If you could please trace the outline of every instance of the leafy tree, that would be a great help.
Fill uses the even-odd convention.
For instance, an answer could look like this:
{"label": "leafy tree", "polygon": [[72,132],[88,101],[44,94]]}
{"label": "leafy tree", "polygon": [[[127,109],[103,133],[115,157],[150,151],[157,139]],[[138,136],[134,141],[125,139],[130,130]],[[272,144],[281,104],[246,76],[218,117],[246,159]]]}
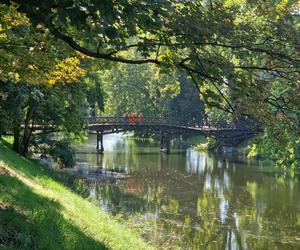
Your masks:
{"label": "leafy tree", "polygon": [[203,124],[206,119],[204,108],[204,104],[202,100],[200,100],[199,93],[193,83],[187,79],[185,75],[179,75],[180,89],[180,93],[171,100],[169,107],[171,116],[176,117],[183,120],[187,122],[194,122],[199,124]]}
{"label": "leafy tree", "polygon": [[109,68],[108,65],[104,65],[90,60],[85,60],[84,63],[84,67],[87,68],[91,68],[92,70],[86,72],[85,76],[81,77],[81,82],[85,84],[86,89],[87,101],[89,105],[90,113],[91,116],[96,116],[100,111],[104,111],[104,100],[105,92],[104,92],[101,80],[101,75],[106,68],[106,70]]}
{"label": "leafy tree", "polygon": [[[87,119],[88,104],[86,98],[86,85],[79,83],[75,83],[66,85],[62,84],[57,84],[51,88],[43,87],[41,91],[43,96],[37,105],[35,112],[31,119],[32,123],[48,128],[41,132],[33,134],[31,141],[35,145],[34,150],[43,154],[49,154],[62,165],[69,166],[74,164],[74,152],[70,146],[71,141],[78,140],[82,140],[84,135],[84,130],[87,125]],[[54,135],[53,132],[57,132]]]}
{"label": "leafy tree", "polygon": [[[156,52],[156,44],[151,41],[151,34],[160,32],[163,27],[163,22],[162,17],[168,15],[169,9],[165,8],[172,5],[167,1],[164,5],[159,1],[144,2],[138,1],[108,1],[102,2],[90,0],[88,1],[73,1],[75,0],[63,1],[41,2],[32,0],[28,1],[11,1],[3,0],[2,3],[9,4],[17,4],[19,11],[25,13],[34,25],[38,24],[42,24],[56,37],[70,45],[74,49],[88,56],[127,63],[131,63],[138,64],[158,61],[154,59],[125,59],[117,53],[132,48],[137,48],[146,54],[151,50]],[[136,36],[140,39],[134,44],[127,44],[128,38]],[[149,43],[150,47],[141,43],[145,41]],[[153,45],[155,50],[150,49]]]}
{"label": "leafy tree", "polygon": [[122,115],[127,112],[141,112],[147,116],[170,116],[169,104],[171,99],[180,92],[179,85],[175,72],[163,73],[154,65],[142,65],[140,66],[120,64],[107,71],[101,77],[104,89],[106,94],[105,113],[111,115]]}
{"label": "leafy tree", "polygon": [[42,25],[33,27],[26,16],[18,12],[15,6],[8,6],[0,4],[0,61],[0,77],[2,81],[27,82],[27,83],[53,85],[58,82],[73,82],[78,80],[85,72],[80,66],[82,58],[71,51],[62,43],[53,38],[49,32],[45,31]]}
{"label": "leafy tree", "polygon": [[[88,63],[89,59],[71,51],[62,43],[54,39],[41,25],[33,26],[25,15],[18,12],[16,5],[6,5],[0,4],[0,83],[0,122],[0,135],[4,133],[12,133],[14,137],[13,149],[26,156],[31,145],[35,145],[35,149],[43,153],[47,149],[57,160],[60,156],[64,164],[72,164],[66,160],[73,154],[68,148],[70,140],[82,137],[83,129],[86,125],[87,109],[86,101],[87,97],[86,85],[77,83],[80,77],[86,73],[82,66]],[[54,139],[50,140],[43,135],[48,132],[36,133],[33,128],[37,124],[46,127],[52,126],[52,130],[59,131],[64,138],[60,142]],[[59,151],[63,152],[63,146],[65,154],[59,155]]]}
{"label": "leafy tree", "polygon": [[13,149],[18,152],[20,152],[20,129],[21,131],[20,125],[24,118],[24,113],[23,106],[25,105],[28,94],[28,89],[26,85],[16,85],[10,82],[8,83],[0,82],[0,91],[1,95],[0,102],[0,137],[4,132],[11,131],[14,136],[14,140]]}
{"label": "leafy tree", "polygon": [[[45,3],[33,1],[2,1],[6,3],[18,3],[18,10],[24,12],[34,24],[41,23],[56,37],[65,42],[74,49],[86,55],[97,58],[134,64],[153,63],[160,65],[180,67],[188,72],[196,85],[205,86],[202,96],[209,105],[214,105],[228,112],[244,116],[252,116],[253,110],[240,109],[246,99],[255,106],[257,94],[251,99],[254,87],[260,95],[260,89],[266,84],[258,80],[263,76],[271,76],[293,82],[297,81],[298,75],[297,70],[299,66],[297,43],[299,20],[295,15],[298,5],[296,0],[284,1],[222,1],[218,0],[206,1],[153,1],[149,2],[133,1],[124,1],[99,3],[94,1],[71,1]],[[145,58],[141,58],[140,54],[133,55],[121,53],[136,47]],[[264,105],[268,105],[268,100],[264,100]],[[130,38],[135,37],[134,43]],[[213,103],[208,99],[214,99]]]}
{"label": "leafy tree", "polygon": [[[50,153],[58,159],[60,149],[61,151],[61,162],[70,164],[73,160],[66,157],[74,154],[67,148],[72,140],[81,140],[84,135],[84,129],[87,124],[87,116],[88,107],[86,89],[85,85],[80,83],[66,84],[57,84],[51,87],[21,83],[15,84],[1,83],[0,90],[6,98],[0,101],[1,110],[6,111],[1,113],[0,120],[2,125],[0,130],[8,132],[12,131],[14,136],[14,150],[26,156],[31,145],[35,151],[43,154]],[[39,130],[35,132],[35,125],[41,126]],[[54,132],[58,132],[57,136],[53,136]]]}

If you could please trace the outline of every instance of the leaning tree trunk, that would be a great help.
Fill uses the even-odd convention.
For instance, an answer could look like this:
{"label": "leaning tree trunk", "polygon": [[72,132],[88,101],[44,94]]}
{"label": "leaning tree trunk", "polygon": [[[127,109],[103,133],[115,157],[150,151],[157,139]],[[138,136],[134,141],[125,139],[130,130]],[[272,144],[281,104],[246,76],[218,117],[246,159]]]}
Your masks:
{"label": "leaning tree trunk", "polygon": [[24,131],[22,147],[22,155],[25,157],[28,152],[29,147],[30,139],[32,133],[32,129],[30,126],[30,122],[33,116],[35,110],[37,106],[37,102],[36,101],[32,99],[29,106],[28,112],[27,112],[25,121],[24,126]]}

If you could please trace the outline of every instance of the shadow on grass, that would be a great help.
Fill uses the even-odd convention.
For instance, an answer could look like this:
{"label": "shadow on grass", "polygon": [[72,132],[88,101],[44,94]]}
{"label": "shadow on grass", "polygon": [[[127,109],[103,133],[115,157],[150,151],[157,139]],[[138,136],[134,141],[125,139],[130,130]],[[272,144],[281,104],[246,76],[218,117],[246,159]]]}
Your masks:
{"label": "shadow on grass", "polygon": [[10,149],[6,146],[1,146],[0,144],[0,159],[2,159],[5,163],[7,165],[21,171],[23,173],[27,176],[31,178],[34,177],[39,177],[52,178],[47,175],[47,174],[45,169],[41,168],[38,164],[31,160],[25,158]]}
{"label": "shadow on grass", "polygon": [[36,193],[29,187],[15,177],[2,173],[0,176],[0,249],[106,249],[105,245],[88,236],[77,227],[71,224],[60,212],[60,205],[56,202],[40,195]]}
{"label": "shadow on grass", "polygon": [[[73,179],[66,175],[59,174],[53,170],[42,167],[36,160],[28,159],[20,155],[13,151],[6,145],[0,145],[0,158],[5,164],[11,168],[16,170],[24,176],[25,176],[36,181],[41,185],[50,187],[54,190],[57,183],[59,183],[66,187],[69,191],[76,193],[73,190],[77,188],[74,186]],[[80,194],[84,197],[86,195]]]}

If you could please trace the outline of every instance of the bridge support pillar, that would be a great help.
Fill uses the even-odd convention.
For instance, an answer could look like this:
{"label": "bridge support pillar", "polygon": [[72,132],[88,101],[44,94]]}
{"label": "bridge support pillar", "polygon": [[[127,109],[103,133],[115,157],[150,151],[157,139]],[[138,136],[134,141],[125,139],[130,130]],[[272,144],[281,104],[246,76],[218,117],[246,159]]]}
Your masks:
{"label": "bridge support pillar", "polygon": [[160,139],[160,150],[163,151],[164,147],[164,141],[165,137],[163,133],[162,132]]}
{"label": "bridge support pillar", "polygon": [[160,151],[163,152],[164,152],[168,154],[170,153],[170,138],[167,134],[161,133],[160,144]]}
{"label": "bridge support pillar", "polygon": [[104,150],[103,141],[103,131],[97,131],[97,146],[96,144],[97,153],[103,154]]}
{"label": "bridge support pillar", "polygon": [[166,153],[169,154],[170,154],[170,138],[167,134],[165,142],[166,148]]}

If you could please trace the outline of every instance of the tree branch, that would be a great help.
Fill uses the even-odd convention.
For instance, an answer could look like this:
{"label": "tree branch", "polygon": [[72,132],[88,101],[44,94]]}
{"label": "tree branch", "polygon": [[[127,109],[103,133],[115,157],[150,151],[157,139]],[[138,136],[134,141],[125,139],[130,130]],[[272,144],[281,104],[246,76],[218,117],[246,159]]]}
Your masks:
{"label": "tree branch", "polygon": [[[120,57],[116,57],[112,56],[119,51],[115,51],[108,53],[103,53],[95,52],[83,47],[76,42],[73,38],[67,35],[60,32],[51,22],[47,22],[46,25],[52,34],[59,39],[64,41],[65,42],[74,49],[79,52],[88,56],[96,58],[105,59],[111,61],[124,63],[131,64],[142,64],[149,63],[160,64],[159,60],[153,59],[140,59],[142,60],[134,59],[128,59]],[[134,46],[136,45],[131,45]]]}

